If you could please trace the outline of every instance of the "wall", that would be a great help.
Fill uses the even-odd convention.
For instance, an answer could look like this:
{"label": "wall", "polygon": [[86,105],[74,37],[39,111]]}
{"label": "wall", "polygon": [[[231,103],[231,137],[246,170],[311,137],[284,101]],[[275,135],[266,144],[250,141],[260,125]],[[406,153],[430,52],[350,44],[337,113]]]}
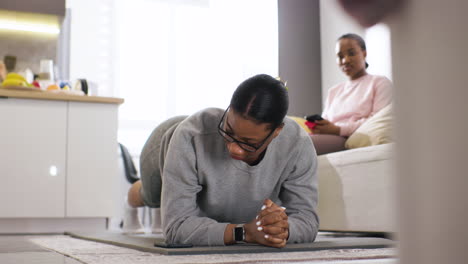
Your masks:
{"label": "wall", "polygon": [[57,36],[44,35],[24,32],[2,31],[0,29],[0,60],[3,60],[5,55],[12,55],[17,57],[15,71],[22,71],[29,67],[34,73],[38,73],[40,60],[45,59],[52,59],[55,63],[56,59]]}
{"label": "wall", "polygon": [[28,68],[35,73],[39,73],[39,65],[41,60],[46,59],[53,60],[57,65],[57,53],[59,53],[58,45],[64,41],[58,41],[62,36],[60,28],[65,17],[54,15],[20,12],[0,9],[0,17],[1,23],[0,28],[0,60],[3,60],[5,55],[11,55],[16,57],[16,66],[14,71],[21,72]]}
{"label": "wall", "polygon": [[65,0],[2,0],[0,3],[0,9],[5,9],[14,11],[38,13],[55,15],[64,16],[65,14]]}
{"label": "wall", "polygon": [[335,47],[337,38],[346,33],[350,33],[350,32],[358,34],[364,37],[365,30],[355,22],[352,18],[348,16],[337,2],[336,0],[320,0],[320,34],[321,48],[322,88],[323,101],[325,100],[328,89],[338,83],[346,80],[346,76],[341,71],[338,67],[336,61],[336,56]]}
{"label": "wall", "polygon": [[279,48],[279,74],[282,80],[286,81],[289,88],[290,104],[288,115],[302,116],[321,112],[321,94],[320,33],[319,4],[319,0],[278,0]]}
{"label": "wall", "polygon": [[468,231],[466,227],[468,217],[466,189],[468,185],[467,168],[468,161],[466,132],[468,128],[467,118],[468,108],[467,70],[466,66],[468,41],[466,26],[468,22],[468,2],[463,0],[428,0],[424,1],[408,0],[401,11],[390,22],[392,34],[393,74],[395,87],[397,150],[397,175],[399,186],[399,241],[400,263],[405,264],[421,263],[428,264],[451,263],[466,263],[468,258]]}

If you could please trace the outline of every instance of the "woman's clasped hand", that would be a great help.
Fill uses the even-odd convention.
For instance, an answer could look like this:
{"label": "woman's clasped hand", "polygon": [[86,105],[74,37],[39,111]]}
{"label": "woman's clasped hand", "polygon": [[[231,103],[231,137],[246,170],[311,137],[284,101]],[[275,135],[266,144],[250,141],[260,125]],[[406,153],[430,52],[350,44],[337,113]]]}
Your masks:
{"label": "woman's clasped hand", "polygon": [[266,199],[258,215],[250,222],[244,225],[246,232],[246,242],[251,243],[256,243],[268,246],[280,248],[285,246],[289,235],[289,228],[288,217],[286,213],[286,208],[279,206],[269,199]]}

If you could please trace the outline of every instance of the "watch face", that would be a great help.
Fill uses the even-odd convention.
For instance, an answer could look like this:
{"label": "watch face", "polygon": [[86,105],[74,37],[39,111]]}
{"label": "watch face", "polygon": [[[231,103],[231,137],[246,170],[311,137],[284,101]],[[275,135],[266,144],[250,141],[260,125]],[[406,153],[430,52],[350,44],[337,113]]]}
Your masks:
{"label": "watch face", "polygon": [[244,228],[242,227],[235,227],[234,229],[234,233],[235,241],[238,242],[244,241]]}

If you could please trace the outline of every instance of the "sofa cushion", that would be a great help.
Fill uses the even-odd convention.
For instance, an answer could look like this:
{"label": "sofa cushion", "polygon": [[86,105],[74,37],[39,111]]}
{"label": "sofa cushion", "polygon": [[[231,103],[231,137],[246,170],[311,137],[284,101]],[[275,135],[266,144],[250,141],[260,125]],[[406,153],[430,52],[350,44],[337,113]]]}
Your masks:
{"label": "sofa cushion", "polygon": [[345,143],[345,147],[348,149],[358,148],[363,147],[377,145],[392,142],[392,106],[388,105],[382,109],[377,113],[371,117],[365,122],[349,137]]}
{"label": "sofa cushion", "polygon": [[307,120],[303,118],[295,116],[286,116],[289,118],[297,122],[306,132],[310,134],[312,131],[310,129],[306,124],[305,126],[305,123]]}

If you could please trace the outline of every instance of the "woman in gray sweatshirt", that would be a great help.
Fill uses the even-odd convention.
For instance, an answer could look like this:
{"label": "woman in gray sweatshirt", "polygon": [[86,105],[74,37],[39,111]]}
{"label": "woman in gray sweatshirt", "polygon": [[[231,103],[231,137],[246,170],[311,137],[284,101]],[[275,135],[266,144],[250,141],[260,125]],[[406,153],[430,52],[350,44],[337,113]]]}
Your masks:
{"label": "woman in gray sweatshirt", "polygon": [[172,118],[156,128],[146,143],[141,156],[141,181],[136,182],[129,191],[128,202],[131,207],[146,206],[161,209],[163,233],[167,242],[208,246],[225,245],[248,242],[275,247],[283,247],[288,243],[313,242],[318,231],[317,200],[317,162],[315,150],[308,134],[294,121],[286,118],[288,107],[288,93],[283,83],[265,74],[252,77],[242,82],[233,94],[230,105],[226,110],[209,108],[187,117]]}

